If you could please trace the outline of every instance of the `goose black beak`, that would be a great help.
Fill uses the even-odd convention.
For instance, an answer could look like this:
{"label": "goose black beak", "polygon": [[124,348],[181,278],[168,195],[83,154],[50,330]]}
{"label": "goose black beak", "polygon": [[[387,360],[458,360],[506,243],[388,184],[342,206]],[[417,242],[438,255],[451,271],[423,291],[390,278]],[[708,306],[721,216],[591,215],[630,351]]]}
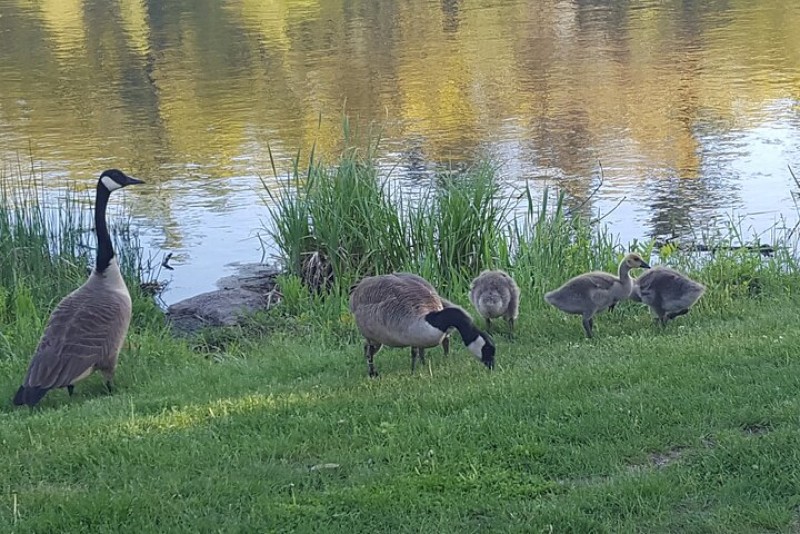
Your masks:
{"label": "goose black beak", "polygon": [[126,186],[131,185],[143,184],[146,183],[142,180],[137,179],[129,176],[126,176],[127,180]]}

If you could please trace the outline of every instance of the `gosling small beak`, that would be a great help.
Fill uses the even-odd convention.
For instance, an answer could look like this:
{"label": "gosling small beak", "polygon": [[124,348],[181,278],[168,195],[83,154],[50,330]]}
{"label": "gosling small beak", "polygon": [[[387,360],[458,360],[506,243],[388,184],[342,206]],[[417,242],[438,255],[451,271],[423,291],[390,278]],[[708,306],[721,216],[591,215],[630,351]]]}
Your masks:
{"label": "gosling small beak", "polygon": [[640,267],[645,269],[649,269],[652,267],[649,264],[643,261],[642,260]]}

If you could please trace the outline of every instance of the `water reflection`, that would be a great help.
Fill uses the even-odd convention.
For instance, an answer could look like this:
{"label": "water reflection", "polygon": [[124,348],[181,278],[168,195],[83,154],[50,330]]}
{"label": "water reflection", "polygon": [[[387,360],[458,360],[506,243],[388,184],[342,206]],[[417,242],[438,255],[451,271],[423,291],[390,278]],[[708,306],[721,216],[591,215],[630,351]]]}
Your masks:
{"label": "water reflection", "polygon": [[[147,178],[151,188],[130,194],[131,208],[154,249],[175,250],[178,261],[170,301],[210,287],[228,262],[259,260],[258,240],[253,237],[267,213],[260,204],[260,176],[271,176],[267,145],[284,167],[300,148],[305,155],[314,143],[321,157],[331,158],[341,146],[339,112],[345,107],[364,131],[373,123],[382,125],[382,160],[398,179],[424,185],[438,165],[462,165],[485,153],[497,158],[510,182],[558,185],[569,193],[569,206],[597,213],[617,208],[608,219],[623,238],[679,234],[692,225],[737,210],[756,213],[752,224],[764,229],[780,214],[793,215],[787,164],[800,169],[800,32],[800,4],[778,0],[725,2],[554,0],[424,0],[373,2],[366,0],[247,0],[162,2],[143,0],[0,0],[0,158],[6,161],[31,153],[38,168],[75,184],[92,183],[100,169],[116,166]],[[604,186],[592,197],[603,164]]]}

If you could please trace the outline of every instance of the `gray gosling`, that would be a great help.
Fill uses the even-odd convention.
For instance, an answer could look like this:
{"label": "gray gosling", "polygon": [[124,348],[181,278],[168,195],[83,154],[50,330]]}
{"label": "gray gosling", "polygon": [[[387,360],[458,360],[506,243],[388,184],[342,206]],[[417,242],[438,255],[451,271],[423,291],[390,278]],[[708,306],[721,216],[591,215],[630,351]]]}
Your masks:
{"label": "gray gosling", "polygon": [[662,326],[666,326],[667,322],[679,316],[687,314],[690,307],[705,293],[705,286],[670,268],[659,266],[648,271],[634,280],[630,299],[648,305],[650,309]]}
{"label": "gray gosling", "polygon": [[566,313],[582,315],[582,323],[587,337],[591,338],[593,334],[593,317],[597,312],[612,308],[619,302],[629,298],[633,284],[629,273],[631,269],[639,267],[649,269],[650,267],[638,254],[630,253],[619,263],[618,277],[602,271],[597,271],[581,274],[571,279],[558,288],[545,294],[544,298],[546,302]]}
{"label": "gray gosling", "polygon": [[119,268],[106,223],[106,207],[112,191],[143,182],[114,169],[103,171],[97,183],[95,208],[95,228],[98,244],[96,266],[86,282],[63,299],[52,312],[23,382],[13,398],[14,405],[35,406],[50,389],[66,387],[70,396],[74,393],[74,384],[90,375],[94,371],[99,371],[105,379],[107,389],[111,392],[118,355],[127,333],[132,313],[131,298]]}
{"label": "gray gosling", "polygon": [[407,273],[395,273],[364,278],[351,289],[349,306],[359,330],[365,340],[364,352],[370,378],[378,376],[373,358],[383,345],[391,347],[411,347],[413,373],[417,359],[424,364],[424,350],[441,344],[450,328],[457,329],[468,349],[489,369],[494,368],[495,346],[489,335],[477,328],[469,315],[461,308],[442,299],[428,282],[419,276]]}
{"label": "gray gosling", "polygon": [[480,315],[486,319],[487,331],[490,331],[492,318],[505,317],[513,333],[514,323],[518,316],[519,310],[520,289],[514,279],[503,270],[484,270],[472,281],[469,296],[471,302]]}

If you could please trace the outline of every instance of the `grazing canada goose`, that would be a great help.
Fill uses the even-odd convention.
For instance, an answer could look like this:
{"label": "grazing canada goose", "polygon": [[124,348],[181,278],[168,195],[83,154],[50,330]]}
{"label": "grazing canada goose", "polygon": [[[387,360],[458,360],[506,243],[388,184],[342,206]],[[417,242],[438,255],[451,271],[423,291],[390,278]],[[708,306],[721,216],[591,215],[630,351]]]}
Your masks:
{"label": "grazing canada goose", "polygon": [[63,299],[52,312],[36,351],[31,361],[24,381],[13,399],[15,405],[35,406],[50,389],[65,387],[72,396],[75,383],[85,378],[96,370],[102,373],[110,393],[118,356],[128,329],[132,312],[131,298],[120,271],[106,223],[106,208],[111,192],[129,185],[144,183],[115,169],[102,172],[97,184],[95,208],[95,228],[98,244],[96,266],[86,282]]}
{"label": "grazing canada goose", "polygon": [[424,349],[434,347],[442,342],[450,328],[457,328],[464,343],[475,356],[490,369],[494,366],[495,345],[488,335],[477,328],[469,315],[461,308],[451,303],[446,308],[443,300],[426,280],[409,272],[365,277],[351,289],[350,308],[360,332],[365,338],[365,357],[367,361],[369,376],[377,376],[373,360],[374,356],[383,345],[394,347],[412,347],[412,373],[417,359],[424,363]]}
{"label": "grazing canada goose", "polygon": [[490,328],[492,318],[504,317],[508,322],[513,333],[514,322],[518,316],[519,306],[520,289],[513,278],[502,270],[485,270],[477,277],[472,282],[469,295],[470,301],[481,316],[485,318],[488,332]]}
{"label": "grazing canada goose", "polygon": [[705,292],[705,286],[670,268],[659,266],[643,274],[633,281],[633,287],[630,298],[648,305],[662,326],[670,320],[688,313],[690,308]]}
{"label": "grazing canada goose", "polygon": [[[412,273],[402,272],[394,272],[395,276],[408,278],[430,286],[429,282],[420,276]],[[449,355],[450,345],[450,328],[442,339],[441,344],[445,356]],[[460,308],[459,306],[440,296],[441,301],[444,308],[453,307]],[[416,350],[412,346],[412,364],[415,357],[414,350]],[[355,286],[355,285],[351,287],[351,293]],[[420,361],[424,364],[424,359]]]}
{"label": "grazing canada goose", "polygon": [[613,308],[619,301],[629,298],[632,290],[632,280],[629,273],[631,269],[639,267],[648,269],[649,265],[637,254],[632,253],[625,256],[619,265],[617,277],[605,272],[597,271],[581,274],[571,279],[557,289],[546,293],[544,297],[546,302],[567,313],[582,315],[584,328],[587,337],[591,338],[593,334],[593,316],[600,311]]}

